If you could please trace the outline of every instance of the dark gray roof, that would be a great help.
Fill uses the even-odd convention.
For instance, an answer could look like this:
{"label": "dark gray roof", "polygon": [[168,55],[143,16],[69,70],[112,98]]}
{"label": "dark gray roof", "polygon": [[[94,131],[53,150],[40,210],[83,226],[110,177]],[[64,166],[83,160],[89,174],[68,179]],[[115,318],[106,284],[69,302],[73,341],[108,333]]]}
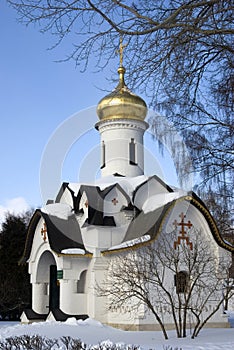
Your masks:
{"label": "dark gray roof", "polygon": [[142,211],[138,214],[130,224],[123,240],[123,242],[129,241],[133,239],[141,237],[146,234],[150,234],[151,238],[153,238],[157,235],[158,231],[158,228],[161,222],[170,203],[166,205],[161,207],[156,209],[156,210],[146,213]]}
{"label": "dark gray roof", "polygon": [[41,314],[37,313],[31,309],[26,309],[22,312],[24,312],[26,316],[29,321],[31,320],[35,320],[39,321],[46,320],[46,319],[48,315],[49,314]]}
{"label": "dark gray roof", "polygon": [[[128,203],[130,202],[130,198],[125,192],[119,184],[114,184],[109,186],[102,190],[97,186],[85,185],[81,185],[79,193],[77,197],[77,201],[80,201],[82,195],[85,191],[88,201],[88,218],[86,222],[85,221],[85,225],[109,226],[116,226],[115,221],[113,216],[103,216],[103,212],[104,200],[106,196],[113,188],[117,188],[126,198]],[[80,208],[78,204],[76,204],[76,208]]]}
{"label": "dark gray roof", "polygon": [[72,248],[79,248],[84,249],[84,245],[82,239],[80,228],[74,214],[68,217],[68,219],[62,219],[55,216],[50,215],[43,213],[41,214],[45,220],[47,228],[47,232],[51,249],[58,253],[60,253],[63,249]]}
{"label": "dark gray roof", "polygon": [[[172,206],[176,203],[178,199],[175,199],[160,208],[150,212],[146,213],[142,211],[138,214],[130,224],[126,234],[123,240],[125,242],[141,237],[147,234],[150,235],[150,240],[155,239],[160,232],[160,228],[167,212],[171,206]],[[213,236],[218,245],[227,250],[234,253],[234,246],[224,241],[222,237],[212,216],[203,202],[194,192],[189,192],[186,196],[178,198],[189,202],[195,207],[199,210],[206,220]],[[111,253],[111,251],[103,251],[103,253]]]}
{"label": "dark gray roof", "polygon": [[64,312],[59,309],[55,309],[51,311],[50,311],[53,315],[56,321],[66,321],[68,318],[73,317],[77,319],[77,320],[82,319],[80,320],[84,320],[88,318],[89,318],[89,316],[85,314],[77,315],[73,315],[64,313]]}
{"label": "dark gray roof", "polygon": [[25,246],[24,252],[22,257],[19,263],[25,263],[28,259],[30,255],[34,236],[37,225],[42,216],[45,221],[47,229],[47,234],[50,246],[53,251],[60,254],[63,249],[76,248],[85,250],[81,235],[80,228],[74,214],[69,216],[67,220],[61,219],[57,217],[49,215],[37,209],[34,214],[29,224]]}

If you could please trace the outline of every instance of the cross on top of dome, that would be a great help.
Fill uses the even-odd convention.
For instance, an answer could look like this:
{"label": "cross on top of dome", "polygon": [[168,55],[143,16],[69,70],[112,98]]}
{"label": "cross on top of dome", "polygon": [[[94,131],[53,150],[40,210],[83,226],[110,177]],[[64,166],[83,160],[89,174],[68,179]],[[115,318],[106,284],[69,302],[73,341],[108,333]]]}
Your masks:
{"label": "cross on top of dome", "polygon": [[123,52],[125,48],[126,46],[127,48],[127,44],[123,44],[123,40],[121,35],[120,38],[119,49],[117,51],[119,54],[120,63],[120,67],[123,67]]}

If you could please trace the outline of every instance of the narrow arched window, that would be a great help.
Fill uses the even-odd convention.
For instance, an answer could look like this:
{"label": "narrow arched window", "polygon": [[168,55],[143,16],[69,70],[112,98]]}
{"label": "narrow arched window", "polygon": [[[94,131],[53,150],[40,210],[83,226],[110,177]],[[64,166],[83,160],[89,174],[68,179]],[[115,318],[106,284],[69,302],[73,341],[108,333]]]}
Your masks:
{"label": "narrow arched window", "polygon": [[106,157],[105,152],[105,145],[104,141],[102,141],[101,148],[101,169],[105,167],[105,160],[106,162],[105,157]]}
{"label": "narrow arched window", "polygon": [[131,137],[131,142],[129,144],[129,163],[132,165],[137,165],[136,158],[136,144],[133,137],[132,139]]}
{"label": "narrow arched window", "polygon": [[188,292],[189,282],[189,276],[188,272],[184,271],[180,271],[175,275],[175,279],[176,293],[178,294],[182,293],[186,293]]}
{"label": "narrow arched window", "polygon": [[77,284],[77,293],[85,293],[86,289],[86,278],[87,270],[84,270],[81,274]]}

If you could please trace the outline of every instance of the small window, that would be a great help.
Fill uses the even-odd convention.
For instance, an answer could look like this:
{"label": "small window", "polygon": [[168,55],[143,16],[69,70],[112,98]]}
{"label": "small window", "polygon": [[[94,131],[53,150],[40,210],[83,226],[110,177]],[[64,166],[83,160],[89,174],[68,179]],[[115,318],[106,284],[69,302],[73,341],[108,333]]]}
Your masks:
{"label": "small window", "polygon": [[136,145],[134,139],[135,138],[131,138],[131,142],[129,144],[129,163],[132,165],[137,165],[136,160]]}
{"label": "small window", "polygon": [[101,169],[105,167],[105,160],[106,162],[105,157],[106,157],[105,152],[105,145],[104,141],[102,141],[101,150]]}
{"label": "small window", "polygon": [[175,275],[175,279],[176,293],[178,294],[182,293],[186,293],[188,292],[189,282],[189,276],[187,272],[185,271],[180,271]]}
{"label": "small window", "polygon": [[86,289],[86,278],[87,270],[85,270],[81,273],[80,278],[77,283],[77,293],[85,293]]}
{"label": "small window", "polygon": [[49,289],[48,291],[49,287],[49,284],[48,283],[44,283],[43,288],[43,295],[49,295]]}

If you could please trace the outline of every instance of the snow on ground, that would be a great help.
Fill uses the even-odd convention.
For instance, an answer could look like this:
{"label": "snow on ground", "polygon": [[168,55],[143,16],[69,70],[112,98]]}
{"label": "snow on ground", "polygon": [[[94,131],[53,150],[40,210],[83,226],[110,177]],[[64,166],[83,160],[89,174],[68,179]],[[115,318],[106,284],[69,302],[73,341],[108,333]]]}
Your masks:
{"label": "snow on ground", "polygon": [[168,331],[169,340],[164,340],[162,332],[151,332],[153,331],[143,332],[123,331],[103,325],[99,322],[89,319],[83,321],[70,318],[65,323],[52,321],[39,323],[34,323],[30,325],[22,325],[18,323],[0,322],[0,341],[8,337],[16,336],[25,334],[30,335],[38,334],[50,338],[59,338],[63,336],[69,336],[80,339],[87,344],[97,344],[105,340],[115,343],[135,344],[141,346],[142,350],[147,350],[151,349],[156,350],[161,350],[170,349],[170,345],[175,350],[176,347],[183,350],[234,350],[234,328],[216,329],[204,329],[196,339],[189,338],[189,330],[188,333],[188,337],[183,339],[177,339],[174,331]]}

